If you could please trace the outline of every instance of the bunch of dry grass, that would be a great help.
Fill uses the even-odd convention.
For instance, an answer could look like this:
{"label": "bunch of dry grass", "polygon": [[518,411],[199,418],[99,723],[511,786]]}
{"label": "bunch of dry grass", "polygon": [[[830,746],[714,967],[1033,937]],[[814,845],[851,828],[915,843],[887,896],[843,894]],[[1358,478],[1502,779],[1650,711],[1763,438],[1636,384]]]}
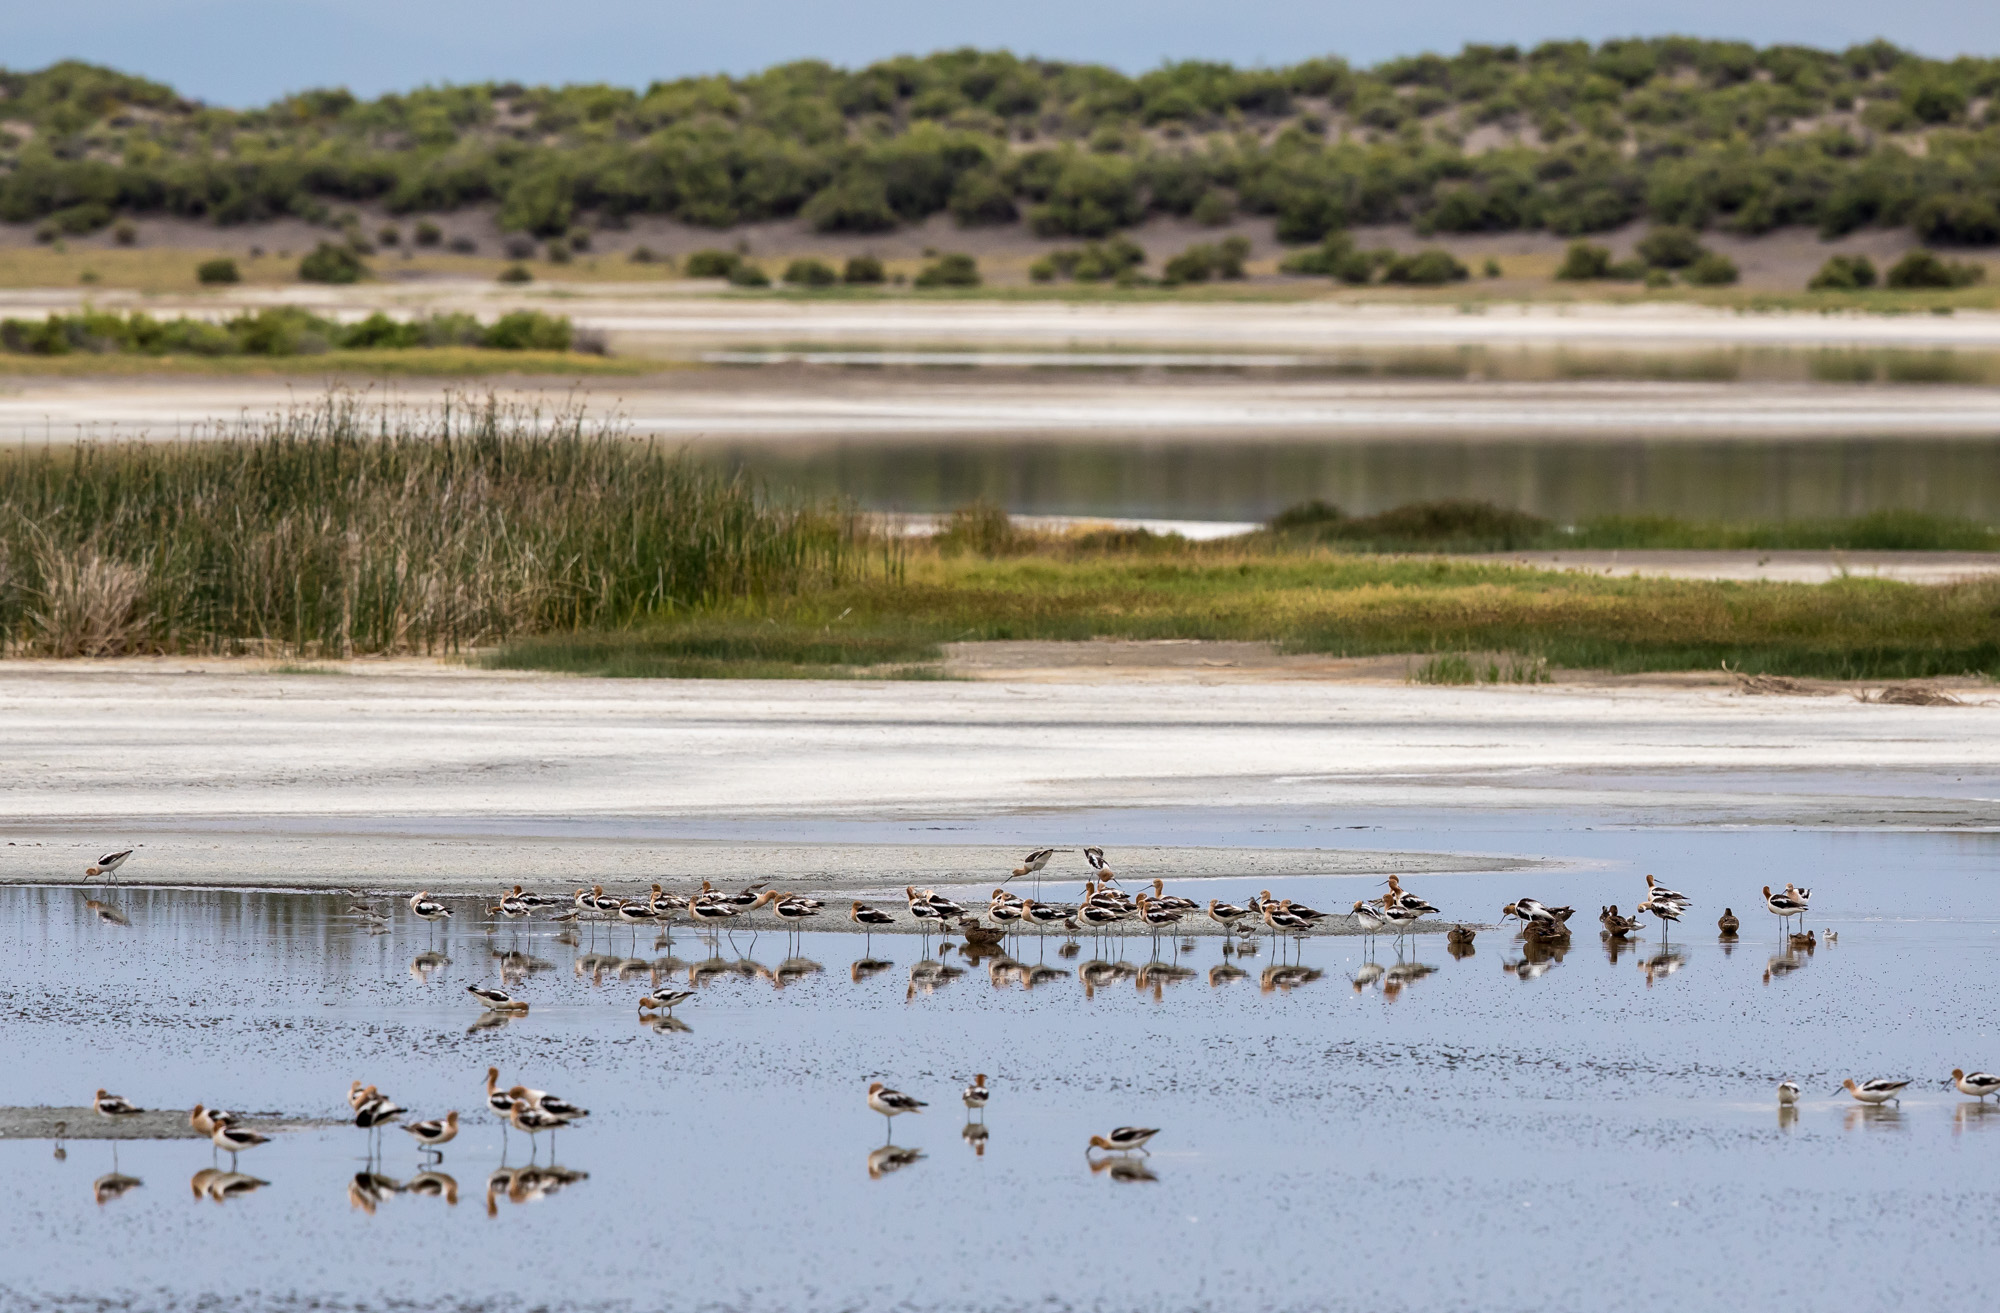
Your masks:
{"label": "bunch of dry grass", "polygon": [[123,655],[140,647],[149,620],[140,608],[146,591],[146,571],[140,566],[106,557],[89,548],[69,550],[46,544],[37,555],[39,581],[25,617],[30,630],[24,646],[36,654],[60,657],[97,657]]}

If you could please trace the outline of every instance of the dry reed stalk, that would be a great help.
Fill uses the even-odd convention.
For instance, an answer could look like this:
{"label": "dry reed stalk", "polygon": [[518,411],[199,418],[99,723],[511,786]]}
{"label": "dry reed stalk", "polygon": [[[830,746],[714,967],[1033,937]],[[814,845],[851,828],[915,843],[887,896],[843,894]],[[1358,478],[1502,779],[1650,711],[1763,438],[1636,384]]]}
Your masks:
{"label": "dry reed stalk", "polygon": [[103,556],[94,549],[65,550],[48,544],[36,554],[41,583],[33,592],[40,604],[30,607],[26,615],[33,634],[28,650],[57,657],[96,657],[122,655],[138,649],[149,623],[140,610],[148,578],[142,567]]}

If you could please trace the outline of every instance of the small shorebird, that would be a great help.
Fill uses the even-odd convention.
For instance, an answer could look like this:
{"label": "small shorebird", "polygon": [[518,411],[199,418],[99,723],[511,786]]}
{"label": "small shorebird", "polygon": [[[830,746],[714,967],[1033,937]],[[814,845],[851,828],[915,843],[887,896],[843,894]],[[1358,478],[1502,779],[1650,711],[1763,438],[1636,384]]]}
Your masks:
{"label": "small shorebird", "polygon": [[401,1128],[414,1136],[422,1147],[442,1158],[441,1148],[458,1134],[458,1111],[452,1110],[442,1119],[433,1119],[405,1125]]}
{"label": "small shorebird", "polygon": [[989,904],[987,915],[1002,927],[1018,923],[1025,918],[1021,900],[996,900]]}
{"label": "small shorebird", "polygon": [[1733,913],[1733,909],[1726,907],[1724,913],[1718,920],[1717,925],[1720,936],[1726,938],[1733,938],[1738,935],[1741,925],[1740,919]]}
{"label": "small shorebird", "polygon": [[1768,885],[1763,887],[1763,895],[1767,908],[1772,914],[1777,915],[1784,921],[1795,915],[1802,917],[1809,908],[1805,898],[1794,892],[1788,887],[1787,891],[1774,895]]}
{"label": "small shorebird", "polygon": [[270,1137],[233,1124],[217,1125],[211,1135],[212,1143],[218,1148],[229,1151],[232,1156],[231,1172],[235,1170],[236,1155],[242,1150],[267,1143]]}
{"label": "small shorebird", "polygon": [[135,849],[126,849],[103,854],[86,872],[86,878],[94,878],[101,875],[110,877],[134,854]]}
{"label": "small shorebird", "polygon": [[739,909],[732,905],[701,896],[689,900],[687,911],[691,919],[698,924],[711,924],[723,922],[738,915]]}
{"label": "small shorebird", "polygon": [[1095,846],[1083,848],[1083,854],[1098,880],[1116,883],[1118,876],[1107,866],[1103,848]]}
{"label": "small shorebird", "polygon": [[101,1088],[96,1091],[92,1107],[97,1114],[113,1119],[141,1114],[145,1110],[131,1103],[123,1097],[109,1093]]}
{"label": "small shorebird", "polygon": [[1169,896],[1164,893],[1164,883],[1162,879],[1156,878],[1152,883],[1153,894],[1150,901],[1156,905],[1185,913],[1201,911],[1201,904],[1194,900],[1178,896]]}
{"label": "small shorebird", "polygon": [[234,1124],[239,1120],[236,1114],[218,1109],[207,1109],[201,1104],[197,1103],[190,1111],[189,1120],[191,1127],[204,1137],[212,1136],[216,1126]]}
{"label": "small shorebird", "polygon": [[513,1099],[510,1094],[497,1088],[499,1073],[497,1068],[489,1067],[486,1078],[486,1102],[489,1109],[502,1119],[504,1140],[506,1126],[513,1107]]}
{"label": "small shorebird", "polygon": [[1353,905],[1350,913],[1358,928],[1367,936],[1372,936],[1388,923],[1384,913],[1369,903],[1357,900]]}
{"label": "small shorebird", "polygon": [[1072,914],[1069,909],[1051,904],[1028,900],[1022,900],[1020,907],[1023,918],[1039,927],[1046,927],[1066,921]]}
{"label": "small shorebird", "polygon": [[928,1105],[923,1101],[890,1088],[878,1081],[870,1084],[867,1094],[868,1107],[885,1116],[885,1125],[892,1129],[894,1116],[909,1112],[919,1112]]}
{"label": "small shorebird", "polygon": [[517,1101],[510,1111],[510,1121],[514,1128],[523,1130],[531,1135],[531,1146],[537,1142],[536,1138],[543,1130],[552,1132],[570,1123],[568,1118],[532,1106],[523,1101]]}
{"label": "small shorebird", "polygon": [[496,913],[509,920],[517,920],[531,916],[532,909],[522,895],[522,887],[516,884],[511,891],[502,895],[497,905],[487,909],[489,914]]}
{"label": "small shorebird", "polygon": [[1800,1088],[1795,1082],[1787,1080],[1777,1085],[1777,1093],[1778,1101],[1781,1106],[1792,1106],[1797,1104],[1800,1096]]}
{"label": "small shorebird", "polygon": [[1656,902],[1665,901],[1677,904],[1683,909],[1692,905],[1692,900],[1682,893],[1668,889],[1658,884],[1653,875],[1645,875],[1649,899]]}
{"label": "small shorebird", "polygon": [[450,918],[453,914],[452,910],[444,904],[430,898],[427,891],[421,891],[409,898],[408,903],[413,914],[432,925],[432,934],[435,935],[435,923]]}
{"label": "small shorebird", "polygon": [[669,1012],[678,1005],[694,997],[695,990],[674,990],[641,997],[638,1002],[639,1011],[655,1010]]}
{"label": "small shorebird", "polygon": [[355,1108],[355,1125],[360,1128],[372,1130],[396,1120],[406,1109],[394,1104],[392,1100],[376,1091],[375,1087],[368,1086],[364,1097]]}
{"label": "small shorebird", "polygon": [[2000,1076],[1982,1072],[1967,1073],[1961,1069],[1954,1069],[1950,1081],[1961,1093],[1978,1098],[1983,1102],[1987,1096],[2000,1092]]}
{"label": "small shorebird", "polygon": [[1090,1149],[1096,1149],[1119,1153],[1146,1152],[1145,1146],[1150,1139],[1159,1133],[1159,1128],[1147,1128],[1127,1126],[1113,1129],[1108,1136],[1091,1135],[1087,1149],[1087,1156]]}
{"label": "small shorebird", "polygon": [[502,990],[474,985],[468,985],[467,991],[482,1002],[485,1007],[492,1011],[519,1014],[526,1014],[530,1009],[530,1005],[524,1000],[519,1000]]}
{"label": "small shorebird", "polygon": [[1421,915],[1437,913],[1441,910],[1415,894],[1406,892],[1401,889],[1399,876],[1391,874],[1386,882],[1390,892],[1378,900],[1384,907],[1398,906]]}
{"label": "small shorebird", "polygon": [[1279,905],[1267,901],[1262,908],[1262,918],[1270,929],[1275,933],[1286,933],[1301,935],[1310,932],[1310,922]]}
{"label": "small shorebird", "polygon": [[1658,919],[1665,936],[1667,923],[1680,920],[1680,905],[1668,900],[1656,898],[1650,898],[1636,906],[1635,911],[1641,914],[1650,913]]}
{"label": "small shorebird", "polygon": [[1456,924],[1447,933],[1447,944],[1453,947],[1462,948],[1472,946],[1476,933],[1472,928],[1461,924]]}
{"label": "small shorebird", "polygon": [[1911,1081],[1877,1078],[1857,1083],[1853,1078],[1842,1081],[1842,1087],[1860,1102],[1877,1105],[1891,1101],[1899,1101],[1900,1091],[1908,1085]]}
{"label": "small shorebird", "polygon": [[1038,873],[1043,870],[1056,850],[1051,848],[1032,851],[1022,859],[1022,865],[1013,869],[1007,879]]}
{"label": "small shorebird", "polygon": [[1635,917],[1622,916],[1616,904],[1601,908],[1600,917],[1604,936],[1613,940],[1622,940],[1641,929],[1643,924]]}
{"label": "small shorebird", "polygon": [[1405,927],[1419,920],[1422,914],[1409,908],[1397,904],[1383,907],[1378,915],[1389,927],[1396,936],[1401,937]]}
{"label": "small shorebird", "polygon": [[1521,898],[1504,906],[1501,915],[1502,919],[1512,916],[1526,922],[1551,922],[1556,919],[1549,910],[1537,901],[1529,898]]}
{"label": "small shorebird", "polygon": [[868,928],[873,928],[893,924],[895,920],[892,914],[859,901],[854,901],[851,905],[849,920]]}
{"label": "small shorebird", "polygon": [[986,1084],[987,1078],[985,1074],[976,1074],[972,1083],[965,1088],[962,1094],[962,1100],[969,1113],[976,1111],[982,1114],[989,1101],[990,1091]]}
{"label": "small shorebird", "polygon": [[906,898],[909,912],[919,923],[921,927],[926,927],[933,922],[943,924],[945,913],[936,906],[931,896],[920,893],[912,887],[906,887]]}

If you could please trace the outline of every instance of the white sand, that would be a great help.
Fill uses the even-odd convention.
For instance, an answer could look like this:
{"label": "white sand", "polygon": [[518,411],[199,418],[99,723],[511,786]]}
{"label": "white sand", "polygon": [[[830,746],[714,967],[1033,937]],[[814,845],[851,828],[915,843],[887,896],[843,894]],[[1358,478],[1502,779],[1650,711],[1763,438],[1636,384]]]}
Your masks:
{"label": "white sand", "polygon": [[[1721,688],[1649,686],[1442,689],[1401,684],[1188,677],[1085,683],[1014,681],[911,683],[609,681],[475,673],[417,662],[362,664],[344,676],[265,674],[249,663],[5,663],[0,676],[0,880],[71,878],[104,846],[145,843],[128,877],[230,883],[487,886],[497,878],[634,880],[759,872],[827,887],[985,881],[1021,846],[1092,843],[1087,814],[1138,810],[1168,819],[1281,811],[1339,824],[1358,815],[1511,814],[1524,809],[1593,812],[1606,822],[1994,826],[2000,818],[1991,783],[2000,759],[2000,706],[1915,708],[1861,704],[1849,697],[1749,698]],[[1150,875],[1480,869],[1488,860],[1276,850],[1234,839],[1216,846],[1150,848],[1134,856]],[[965,848],[929,823],[1018,818],[999,840]],[[863,843],[832,833],[845,823],[890,821]],[[799,835],[798,822],[824,826],[831,843]]]}

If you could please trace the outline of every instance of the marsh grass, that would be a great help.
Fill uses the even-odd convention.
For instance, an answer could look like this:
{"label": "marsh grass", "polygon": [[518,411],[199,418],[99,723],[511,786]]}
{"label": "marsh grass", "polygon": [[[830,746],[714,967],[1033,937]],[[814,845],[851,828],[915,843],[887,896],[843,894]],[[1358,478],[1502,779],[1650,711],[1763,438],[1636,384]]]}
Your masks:
{"label": "marsh grass", "polygon": [[266,423],[173,443],[82,444],[0,451],[0,644],[8,651],[82,656],[145,652],[263,653],[312,659],[375,653],[460,651],[527,634],[628,626],[642,619],[850,581],[868,564],[849,519],[817,508],[766,505],[748,483],[698,468],[675,451],[588,424],[579,413],[548,414],[485,402],[398,414],[338,396]]}
{"label": "marsh grass", "polygon": [[1552,682],[1546,658],[1525,658],[1511,653],[1483,658],[1463,653],[1448,653],[1432,657],[1419,664],[1411,676],[1412,682],[1439,685],[1501,684],[1540,684]]}

